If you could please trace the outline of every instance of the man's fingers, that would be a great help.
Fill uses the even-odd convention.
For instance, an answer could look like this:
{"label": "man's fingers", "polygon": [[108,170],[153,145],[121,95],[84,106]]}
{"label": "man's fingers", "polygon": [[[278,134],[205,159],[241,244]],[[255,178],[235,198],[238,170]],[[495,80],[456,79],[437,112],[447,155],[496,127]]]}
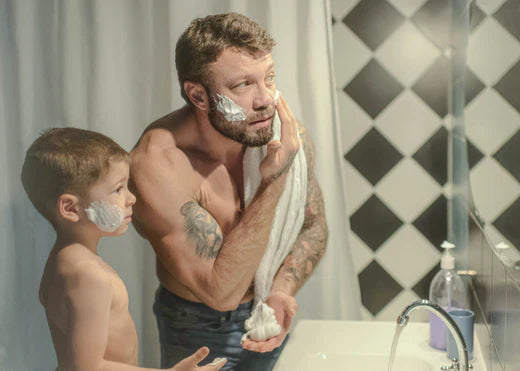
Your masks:
{"label": "man's fingers", "polygon": [[196,365],[206,358],[206,357],[209,353],[209,349],[206,347],[201,347],[194,353],[189,357],[186,359],[188,359],[192,362],[194,366]]}

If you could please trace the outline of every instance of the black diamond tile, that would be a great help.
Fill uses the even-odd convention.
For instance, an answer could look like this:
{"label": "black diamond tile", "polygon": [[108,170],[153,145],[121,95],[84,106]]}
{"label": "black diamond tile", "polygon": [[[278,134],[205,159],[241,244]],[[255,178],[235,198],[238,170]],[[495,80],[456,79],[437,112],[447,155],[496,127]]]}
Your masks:
{"label": "black diamond tile", "polygon": [[477,6],[475,2],[474,1],[471,5],[470,12],[470,26],[471,32],[475,30],[486,17],[486,14]]}
{"label": "black diamond tile", "polygon": [[440,269],[440,264],[437,264],[434,268],[429,271],[425,276],[412,287],[412,290],[422,299],[429,299],[429,288],[432,281],[435,275]]}
{"label": "black diamond tile", "polygon": [[374,259],[358,276],[361,294],[361,300],[363,305],[374,315],[375,315],[396,296],[401,292],[402,288]]}
{"label": "black diamond tile", "polygon": [[389,73],[373,58],[352,80],[343,90],[346,93],[373,118],[374,118],[404,89],[399,82]]}
{"label": "black diamond tile", "polygon": [[472,169],[484,156],[484,154],[476,147],[472,144],[472,142],[467,139],[466,141],[467,145],[468,159],[468,163],[469,169]]}
{"label": "black diamond tile", "polygon": [[403,223],[377,196],[373,195],[350,217],[351,229],[360,238],[374,251],[376,251]]}
{"label": "black diamond tile", "polygon": [[336,20],[334,16],[331,16],[331,22],[332,26],[334,26],[336,22]]}
{"label": "black diamond tile", "polygon": [[497,10],[493,16],[499,23],[520,41],[520,2],[517,0],[508,0]]}
{"label": "black diamond tile", "polygon": [[440,252],[442,250],[440,246],[447,237],[447,220],[448,216],[447,211],[447,200],[443,194],[436,200],[412,223]]}
{"label": "black diamond tile", "polygon": [[436,0],[434,1],[428,1],[412,16],[412,21],[422,33],[443,50],[450,45],[451,15],[451,0]]}
{"label": "black diamond tile", "polygon": [[448,106],[447,102],[448,96],[449,61],[444,57],[440,57],[428,68],[412,87],[412,89],[420,98],[442,118],[448,113]]}
{"label": "black diamond tile", "polygon": [[374,185],[390,171],[403,157],[399,151],[393,147],[377,129],[373,128],[359,141],[355,145],[344,157],[348,161],[373,185]]}
{"label": "black diamond tile", "polygon": [[520,61],[518,61],[501,79],[494,87],[519,113],[520,111]]}
{"label": "black diamond tile", "polygon": [[[493,156],[504,168],[520,182],[520,131],[517,131]],[[518,228],[520,229],[520,224]]]}
{"label": "black diamond tile", "polygon": [[[449,60],[445,57],[441,56],[430,66],[416,82],[411,89],[441,117],[444,117],[448,112],[448,95],[450,72]],[[467,104],[486,87],[471,70],[467,68],[464,78],[465,98],[465,104]]]}
{"label": "black diamond tile", "polygon": [[485,88],[485,84],[467,67],[464,75],[465,91],[465,106],[469,103]]}
{"label": "black diamond tile", "polygon": [[342,22],[354,32],[369,47],[374,50],[392,34],[401,24],[405,19],[401,13],[385,0],[362,0],[344,18]]}
{"label": "black diamond tile", "polygon": [[447,164],[448,158],[447,159],[448,152],[448,132],[445,127],[441,127],[412,157],[441,185],[443,185],[447,182],[448,170]]}
{"label": "black diamond tile", "polygon": [[520,197],[515,202],[504,211],[493,223],[493,224],[503,236],[507,238],[519,251],[520,249],[520,229],[519,225],[520,215]]}

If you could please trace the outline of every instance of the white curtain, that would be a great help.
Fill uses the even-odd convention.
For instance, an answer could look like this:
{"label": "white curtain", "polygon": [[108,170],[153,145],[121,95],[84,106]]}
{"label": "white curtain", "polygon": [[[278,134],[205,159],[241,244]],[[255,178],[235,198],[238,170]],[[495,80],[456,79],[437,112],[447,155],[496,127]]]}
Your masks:
{"label": "white curtain", "polygon": [[[277,72],[277,85],[287,99],[294,113],[310,131],[315,142],[317,155],[316,172],[324,193],[330,234],[327,252],[318,269],[298,295],[300,310],[297,318],[332,319],[359,319],[359,289],[351,258],[347,232],[348,222],[343,193],[337,121],[328,24],[330,18],[325,0],[227,0],[202,1],[166,0],[143,1],[115,0],[0,0],[0,330],[0,370],[54,370],[56,360],[43,309],[38,302],[39,282],[48,253],[54,241],[54,232],[48,224],[33,208],[22,189],[20,173],[26,149],[44,128],[60,126],[73,126],[99,131],[113,138],[127,150],[131,149],[147,123],[182,105],[173,61],[176,39],[193,18],[210,14],[234,11],[246,14],[270,30],[277,42],[274,53]],[[130,229],[124,237],[101,240],[100,255],[117,270],[128,288],[131,310],[140,338],[140,365],[157,366],[159,355],[156,326],[151,307],[157,283],[154,270],[154,254],[147,242]]]}

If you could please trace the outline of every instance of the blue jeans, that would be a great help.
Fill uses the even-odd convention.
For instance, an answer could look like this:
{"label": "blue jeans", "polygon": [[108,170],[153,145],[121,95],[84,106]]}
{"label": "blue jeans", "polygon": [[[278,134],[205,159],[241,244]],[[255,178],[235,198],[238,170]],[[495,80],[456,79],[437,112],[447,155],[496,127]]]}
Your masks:
{"label": "blue jeans", "polygon": [[161,285],[156,293],[153,309],[158,323],[161,351],[161,368],[169,368],[189,356],[202,346],[206,346],[210,349],[210,353],[200,365],[210,363],[216,357],[227,357],[227,362],[221,370],[267,371],[273,368],[287,341],[288,335],[281,346],[270,352],[263,353],[253,352],[243,349],[240,342],[242,335],[246,332],[244,328],[244,322],[250,315],[253,305],[253,301],[241,304],[233,311],[223,312],[217,311],[201,303],[191,302],[177,296],[166,289]]}

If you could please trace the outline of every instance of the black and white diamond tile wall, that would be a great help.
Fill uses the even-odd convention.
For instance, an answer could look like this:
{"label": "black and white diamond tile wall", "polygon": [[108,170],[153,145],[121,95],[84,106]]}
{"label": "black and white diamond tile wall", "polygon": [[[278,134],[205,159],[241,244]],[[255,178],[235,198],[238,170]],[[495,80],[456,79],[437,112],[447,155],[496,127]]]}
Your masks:
{"label": "black and white diamond tile wall", "polygon": [[[449,194],[448,166],[447,161],[449,133],[450,44],[451,0],[331,0],[337,87],[345,164],[345,181],[350,220],[354,261],[359,276],[364,319],[395,320],[395,310],[415,299],[428,297],[428,286],[438,269],[440,256],[439,245],[447,236],[447,218]],[[465,77],[466,129],[471,182],[476,203],[493,235],[520,248],[520,228],[515,228],[510,220],[520,218],[520,84],[520,15],[518,0],[478,0],[473,4]]]}

